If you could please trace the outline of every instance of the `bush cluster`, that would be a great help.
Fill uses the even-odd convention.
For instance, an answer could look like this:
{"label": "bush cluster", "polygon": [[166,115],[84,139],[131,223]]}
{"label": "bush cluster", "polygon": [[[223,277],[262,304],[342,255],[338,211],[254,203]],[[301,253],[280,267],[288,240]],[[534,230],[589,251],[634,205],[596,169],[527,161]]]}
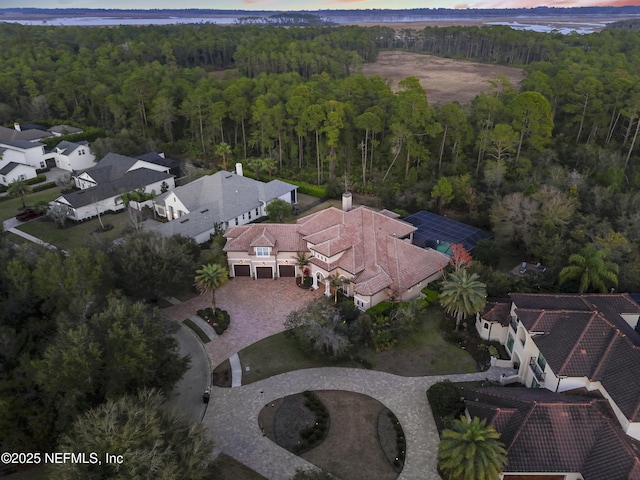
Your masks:
{"label": "bush cluster", "polygon": [[32,185],[44,182],[46,179],[46,175],[42,174],[38,174],[36,177],[29,179],[25,180],[25,184],[30,185]]}
{"label": "bush cluster", "polygon": [[406,439],[404,435],[404,432],[396,416],[389,410],[388,415],[394,427],[396,434],[396,456],[392,463],[394,467],[399,472],[402,468],[405,460],[406,452]]}
{"label": "bush cluster", "polygon": [[48,182],[32,187],[32,192],[37,192],[56,187],[56,183],[52,181],[53,182]]}
{"label": "bush cluster", "polygon": [[230,316],[227,311],[216,307],[214,312],[212,308],[208,306],[208,308],[197,311],[197,315],[206,320],[210,320],[215,331],[217,335],[221,335],[228,327],[230,323]]}
{"label": "bush cluster", "polygon": [[299,454],[310,450],[321,443],[326,437],[329,427],[329,413],[324,405],[314,392],[306,391],[302,393],[306,399],[304,404],[311,412],[315,414],[315,420],[314,425],[303,429],[300,432],[301,442],[294,447],[294,453]]}

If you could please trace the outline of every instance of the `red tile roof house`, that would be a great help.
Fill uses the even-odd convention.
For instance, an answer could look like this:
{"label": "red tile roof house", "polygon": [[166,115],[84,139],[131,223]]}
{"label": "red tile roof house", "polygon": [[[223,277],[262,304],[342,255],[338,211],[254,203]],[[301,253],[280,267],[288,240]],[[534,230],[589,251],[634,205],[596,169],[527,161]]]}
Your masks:
{"label": "red tile roof house", "polygon": [[511,306],[488,304],[477,317],[476,327],[481,337],[499,340],[506,348],[516,371],[513,377],[502,379],[502,383],[519,382],[528,387],[543,388],[555,392],[563,392],[580,388],[598,392],[608,401],[623,431],[632,437],[640,440],[640,335],[637,330],[640,316],[640,306],[626,294],[586,294],[582,295],[510,294]]}
{"label": "red tile roof house", "polygon": [[330,294],[329,277],[336,275],[344,280],[343,291],[354,298],[354,303],[363,311],[384,300],[395,299],[404,301],[419,297],[422,288],[432,281],[440,278],[448,262],[447,256],[432,249],[423,249],[411,244],[411,235],[416,227],[385,214],[362,206],[346,211],[332,207],[297,220],[297,224],[256,224],[229,228],[225,234],[230,275],[258,278],[292,277],[303,273],[296,264],[296,253],[305,252],[310,260],[309,273],[313,280],[313,288],[324,282],[326,296]]}
{"label": "red tile roof house", "polygon": [[508,480],[640,480],[640,443],[623,432],[607,400],[596,394],[555,393],[544,389],[510,388],[499,387],[471,388],[466,387],[461,389],[464,398],[468,417],[483,418],[501,434],[500,439],[507,451],[507,463],[501,478]]}

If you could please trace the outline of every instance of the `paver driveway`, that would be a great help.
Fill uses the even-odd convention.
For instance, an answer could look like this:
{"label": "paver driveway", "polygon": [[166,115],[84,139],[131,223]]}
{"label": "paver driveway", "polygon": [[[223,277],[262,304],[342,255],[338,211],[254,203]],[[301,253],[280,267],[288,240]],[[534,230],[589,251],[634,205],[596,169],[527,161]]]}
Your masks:
{"label": "paver driveway", "polygon": [[[209,342],[205,347],[214,368],[235,353],[264,338],[284,331],[284,321],[288,313],[303,306],[313,299],[322,296],[324,288],[313,291],[297,287],[294,278],[264,279],[255,279],[240,277],[229,280],[228,284],[215,291],[216,306],[229,311],[232,323],[222,336]],[[193,315],[197,310],[211,306],[211,296],[205,294],[194,298],[177,306],[169,307],[165,311],[175,319],[181,321]]]}

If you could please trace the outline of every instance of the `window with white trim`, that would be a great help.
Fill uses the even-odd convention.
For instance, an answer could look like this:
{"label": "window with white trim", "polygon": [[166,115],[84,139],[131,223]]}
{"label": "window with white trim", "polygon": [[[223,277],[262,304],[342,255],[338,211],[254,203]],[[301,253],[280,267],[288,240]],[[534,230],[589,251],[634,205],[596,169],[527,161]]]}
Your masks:
{"label": "window with white trim", "polygon": [[270,254],[269,247],[255,247],[256,256],[259,257],[268,257]]}

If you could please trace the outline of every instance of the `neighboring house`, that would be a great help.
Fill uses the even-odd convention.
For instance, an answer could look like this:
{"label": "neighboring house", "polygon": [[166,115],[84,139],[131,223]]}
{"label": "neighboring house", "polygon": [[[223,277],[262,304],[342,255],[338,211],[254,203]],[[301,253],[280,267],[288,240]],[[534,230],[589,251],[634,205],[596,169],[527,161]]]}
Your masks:
{"label": "neighboring house", "polygon": [[469,252],[474,249],[479,240],[491,238],[491,235],[480,229],[446,217],[430,212],[424,210],[408,216],[403,219],[403,220],[415,226],[416,230],[413,236],[413,243],[418,246],[423,247],[429,247],[452,256],[451,247],[454,244],[462,244],[467,252]]}
{"label": "neighboring house", "polygon": [[58,125],[50,128],[48,130],[52,135],[58,137],[66,135],[78,134],[83,132],[82,129],[66,125]]}
{"label": "neighboring house", "polygon": [[75,183],[81,190],[62,195],[51,202],[52,206],[66,209],[68,217],[77,221],[84,220],[106,212],[115,212],[126,208],[121,198],[122,193],[137,190],[158,194],[175,186],[174,179],[167,167],[121,155],[109,153],[94,167],[86,170],[74,176]]}
{"label": "neighboring house", "polygon": [[0,147],[3,148],[2,157],[4,160],[27,165],[37,169],[41,169],[46,168],[46,161],[55,155],[45,153],[45,144],[23,140],[9,140],[0,142]]}
{"label": "neighboring house", "polygon": [[136,159],[146,161],[146,162],[165,167],[169,169],[169,172],[177,178],[181,177],[180,176],[180,163],[175,160],[166,158],[164,153],[160,152],[151,152],[135,157]]}
{"label": "neighboring house", "polygon": [[256,278],[290,277],[303,274],[296,264],[296,255],[300,252],[306,253],[310,259],[309,273],[313,280],[313,288],[318,288],[319,282],[324,282],[326,295],[330,295],[330,278],[336,278],[342,281],[341,288],[347,296],[354,296],[354,302],[360,310],[365,310],[384,300],[408,300],[418,297],[422,288],[432,281],[441,277],[443,270],[448,263],[448,257],[432,249],[423,249],[411,244],[411,236],[416,228],[409,224],[365,207],[350,209],[350,202],[343,199],[343,211],[333,207],[302,218],[294,225],[272,224],[257,224],[229,228],[225,234],[227,241],[224,249],[227,253],[231,276],[250,276]]}
{"label": "neighboring house", "polygon": [[510,294],[511,304],[507,307],[489,303],[483,312],[477,314],[476,327],[481,337],[494,339],[505,345],[517,373],[511,378],[503,378],[503,383],[519,382],[526,386],[560,392],[582,388],[590,391],[597,390],[610,401],[611,407],[623,430],[632,437],[640,440],[640,378],[637,374],[640,364],[640,306],[627,294]]}
{"label": "neighboring house", "polygon": [[37,176],[36,169],[30,166],[0,159],[0,184],[7,186],[16,181],[28,180]]}
{"label": "neighboring house", "polygon": [[[126,174],[138,169],[146,169],[170,174],[170,167],[163,164],[147,160],[143,160],[113,153],[109,153],[93,167],[77,173],[74,177],[74,181],[77,188],[84,189],[91,188],[101,184],[111,183],[120,179]],[[172,183],[169,188],[173,188],[174,184]],[[159,195],[160,190],[156,191]]]}
{"label": "neighboring house", "polygon": [[82,141],[77,143],[66,141],[61,141],[54,149],[56,167],[70,172],[88,169],[94,166],[96,162],[95,156],[91,151],[87,141]]}
{"label": "neighboring house", "polygon": [[0,127],[0,143],[11,141],[20,140],[24,141],[37,142],[45,138],[50,138],[53,134],[47,131],[45,127],[36,125],[32,126],[37,128],[23,128],[16,122],[13,129],[1,126]]}
{"label": "neighboring house", "polygon": [[640,442],[626,435],[622,430],[606,400],[595,394],[555,393],[540,389],[492,387],[478,388],[463,387],[462,391],[468,416],[484,419],[501,434],[500,441],[506,446],[508,462],[502,474],[501,479],[572,480],[640,480]]}
{"label": "neighboring house", "polygon": [[155,229],[163,235],[169,236],[178,234],[192,238],[199,243],[208,241],[217,228],[222,229],[246,224],[266,215],[266,206],[275,199],[281,199],[292,204],[297,202],[297,186],[278,180],[266,183],[244,177],[239,168],[237,173],[219,171],[212,175],[202,177],[190,183],[158,196],[153,203],[157,215],[167,218],[168,222],[160,225]]}

